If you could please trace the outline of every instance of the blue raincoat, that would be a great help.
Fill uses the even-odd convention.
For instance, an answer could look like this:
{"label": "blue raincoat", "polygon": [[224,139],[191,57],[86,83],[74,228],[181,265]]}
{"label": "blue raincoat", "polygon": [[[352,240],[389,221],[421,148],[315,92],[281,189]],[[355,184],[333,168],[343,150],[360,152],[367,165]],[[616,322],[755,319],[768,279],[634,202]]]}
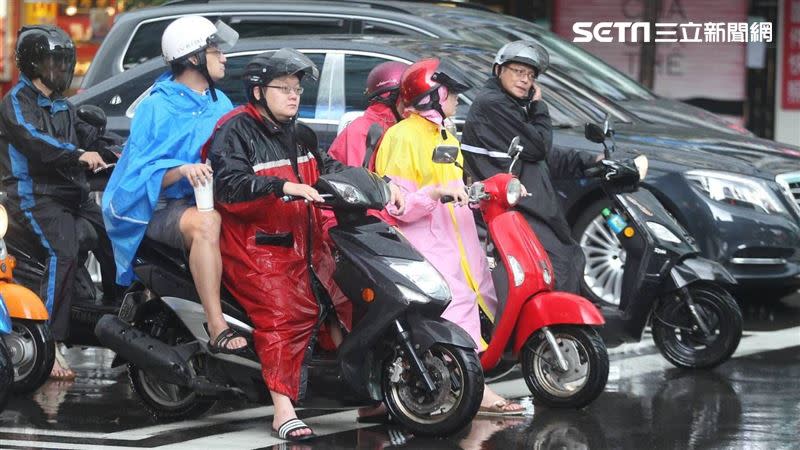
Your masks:
{"label": "blue raincoat", "polygon": [[[225,94],[217,90],[218,101],[214,102],[209,95],[200,95],[185,85],[173,80],[170,73],[166,73],[157,80],[149,96],[137,107],[129,138],[103,195],[102,206],[105,225],[113,246],[117,271],[117,283],[124,286],[131,284],[134,278],[132,264],[162,190],[161,183],[166,172],[170,169],[188,163],[199,163],[201,147],[211,135],[217,121],[234,107]],[[193,188],[185,178],[164,189],[164,196],[171,199],[193,197]]]}

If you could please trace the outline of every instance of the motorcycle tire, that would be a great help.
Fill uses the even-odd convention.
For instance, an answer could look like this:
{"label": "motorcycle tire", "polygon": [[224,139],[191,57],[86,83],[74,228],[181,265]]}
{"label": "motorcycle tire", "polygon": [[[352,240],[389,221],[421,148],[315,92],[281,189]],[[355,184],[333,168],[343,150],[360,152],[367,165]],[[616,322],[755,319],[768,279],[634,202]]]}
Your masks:
{"label": "motorcycle tire", "polygon": [[13,319],[11,333],[2,336],[6,346],[16,356],[13,362],[15,369],[15,375],[11,390],[16,393],[26,393],[36,390],[47,381],[55,361],[55,343],[49,328],[46,323],[38,321],[22,320]]}
{"label": "motorcycle tire", "polygon": [[[445,344],[434,344],[430,349],[420,356],[438,388],[433,393],[429,393],[416,382],[419,376],[406,356],[397,356],[384,363],[383,386],[385,403],[393,418],[413,434],[424,436],[446,436],[458,432],[468,425],[477,413],[483,396],[484,380],[480,362],[474,350]],[[446,412],[442,410],[444,406],[449,406]],[[392,382],[393,376],[397,381]]]}
{"label": "motorcycle tire", "polygon": [[11,357],[2,339],[0,339],[0,413],[4,410],[10,395],[14,375],[13,364],[11,361]]}
{"label": "motorcycle tire", "polygon": [[[174,421],[195,418],[205,413],[216,404],[216,399],[201,396],[191,389],[162,381],[155,377],[148,375],[146,371],[129,362],[128,367],[129,379],[133,390],[137,395],[145,408],[153,417],[158,422]],[[162,312],[154,318],[154,321],[164,325],[159,335],[153,335],[151,330],[145,330],[153,337],[172,346],[192,339],[187,332],[177,329],[175,319],[171,312]],[[189,365],[193,375],[197,368],[198,360],[192,359]]]}
{"label": "motorcycle tire", "polygon": [[216,404],[216,400],[202,397],[187,387],[182,387],[162,381],[150,376],[134,364],[128,363],[128,373],[132,388],[147,410],[157,422],[165,422],[192,419],[203,415]]}
{"label": "motorcycle tire", "polygon": [[654,341],[661,354],[671,363],[679,368],[698,369],[712,368],[728,360],[736,350],[742,336],[743,324],[741,310],[731,295],[724,289],[718,286],[706,284],[696,284],[688,288],[689,294],[713,335],[709,337],[703,336],[701,332],[692,329],[695,323],[685,301],[679,297],[663,298],[656,307],[651,326]]}
{"label": "motorcycle tire", "polygon": [[594,328],[562,325],[549,327],[569,364],[569,368],[565,373],[560,370],[544,333],[540,331],[531,335],[523,348],[521,359],[523,377],[533,397],[533,404],[557,408],[581,408],[592,402],[604,391],[609,372],[609,360],[605,344]]}

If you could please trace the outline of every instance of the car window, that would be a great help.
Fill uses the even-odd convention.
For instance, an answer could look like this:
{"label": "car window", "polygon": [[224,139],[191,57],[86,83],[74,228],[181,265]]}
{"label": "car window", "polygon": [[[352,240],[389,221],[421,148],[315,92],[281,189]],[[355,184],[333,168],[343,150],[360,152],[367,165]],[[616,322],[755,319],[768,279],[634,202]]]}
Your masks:
{"label": "car window", "polygon": [[[239,33],[241,39],[253,37],[308,34],[315,35],[350,33],[351,22],[341,18],[326,18],[286,16],[252,16],[235,15],[231,16],[204,16],[213,22],[220,19],[228,24]],[[173,18],[155,21],[143,23],[136,29],[122,61],[123,70],[127,70],[136,65],[161,55],[161,36]]]}
{"label": "car window", "polygon": [[[253,53],[244,55],[236,55],[228,57],[226,64],[226,73],[225,78],[217,83],[218,88],[224,91],[236,107],[247,102],[246,92],[243,87],[242,79],[242,75],[247,64],[253,57]],[[300,118],[310,119],[315,117],[318,90],[318,83],[307,79],[301,83],[304,89],[301,99],[299,113]],[[323,70],[325,57],[325,53],[305,53],[322,73]]]}
{"label": "car window", "polygon": [[412,29],[395,24],[390,24],[376,21],[364,20],[362,27],[362,34],[371,35],[395,35],[418,36],[427,36],[424,34],[416,31]]}
{"label": "car window", "polygon": [[366,110],[368,104],[367,99],[365,95],[366,81],[369,72],[377,65],[388,61],[388,59],[374,56],[347,54],[345,57],[345,75],[344,79],[345,99],[345,112]]}
{"label": "car window", "polygon": [[141,24],[136,30],[132,38],[122,61],[123,69],[127,70],[136,65],[161,55],[161,37],[164,31],[172,19],[145,23]]}
{"label": "car window", "polygon": [[350,32],[350,22],[340,18],[326,18],[283,16],[233,16],[231,17],[222,17],[224,21],[239,33],[239,38],[260,37],[268,35],[276,36],[281,35],[295,35],[306,34],[313,35],[336,34],[346,34]]}

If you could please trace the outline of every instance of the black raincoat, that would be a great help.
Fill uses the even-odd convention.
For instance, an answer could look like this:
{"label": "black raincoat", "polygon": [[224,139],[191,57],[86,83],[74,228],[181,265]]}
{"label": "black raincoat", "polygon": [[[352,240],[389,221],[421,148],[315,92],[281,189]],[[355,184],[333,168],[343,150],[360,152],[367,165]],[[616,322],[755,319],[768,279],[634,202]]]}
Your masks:
{"label": "black raincoat", "polygon": [[499,79],[492,77],[486,83],[471,106],[463,131],[461,146],[466,166],[479,179],[485,179],[495,174],[508,172],[511,161],[507,154],[509,144],[516,135],[520,137],[520,144],[523,148],[514,171],[531,196],[522,198],[516,209],[522,212],[548,253],[554,268],[557,289],[579,294],[585,259],[580,247],[571,236],[570,229],[550,179],[582,177],[584,170],[594,165],[597,155],[573,150],[554,149],[552,145],[552,127],[547,105],[544,101],[529,102],[517,99],[502,89]]}

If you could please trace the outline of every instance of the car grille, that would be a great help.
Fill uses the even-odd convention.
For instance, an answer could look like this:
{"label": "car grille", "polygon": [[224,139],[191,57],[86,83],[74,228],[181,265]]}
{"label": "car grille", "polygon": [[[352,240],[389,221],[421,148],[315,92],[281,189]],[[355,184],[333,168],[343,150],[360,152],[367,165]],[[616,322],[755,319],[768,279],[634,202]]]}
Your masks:
{"label": "car grille", "polygon": [[781,174],[776,177],[776,181],[782,186],[787,197],[798,207],[796,211],[800,211],[800,172],[789,173]]}

